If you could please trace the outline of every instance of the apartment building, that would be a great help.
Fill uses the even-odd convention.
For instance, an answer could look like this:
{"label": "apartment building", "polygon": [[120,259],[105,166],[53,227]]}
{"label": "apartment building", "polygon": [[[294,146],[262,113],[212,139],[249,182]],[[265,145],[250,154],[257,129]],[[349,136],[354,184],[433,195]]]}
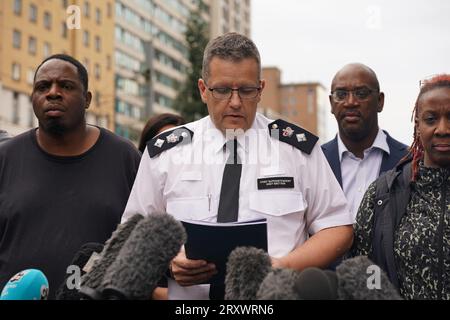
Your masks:
{"label": "apartment building", "polygon": [[114,62],[113,58],[114,40],[113,36],[114,28],[114,0],[9,0],[0,2],[0,36],[2,40],[0,44],[0,100],[2,104],[0,108],[0,127],[15,135],[37,125],[37,120],[34,115],[30,101],[33,79],[36,68],[42,60],[52,54],[59,53],[66,53],[75,57],[85,65],[89,73],[89,89],[93,95],[93,99],[87,115],[87,121],[114,130]]}
{"label": "apartment building", "polygon": [[166,112],[177,112],[171,108],[178,92],[185,79],[186,71],[189,66],[188,51],[184,37],[186,26],[191,10],[200,9],[203,18],[210,25],[210,38],[229,31],[237,31],[250,36],[250,1],[230,0],[116,0],[115,5],[116,22],[115,31],[115,55],[116,74],[115,78],[116,94],[115,108],[116,132],[121,135],[133,141],[137,141],[145,123],[151,115]]}
{"label": "apartment building", "polygon": [[259,107],[259,111],[272,118],[280,117],[286,120],[297,124],[309,131],[319,136],[322,142],[325,142],[326,136],[326,117],[329,110],[327,96],[325,88],[322,84],[316,82],[281,84],[281,71],[276,67],[264,67],[262,70],[262,78],[266,80],[266,84]]}
{"label": "apartment building", "polygon": [[234,31],[250,37],[251,33],[251,1],[249,0],[209,0],[211,19],[211,38],[221,34]]}
{"label": "apartment building", "polygon": [[229,31],[236,31],[250,36],[250,0],[21,0],[0,1],[0,33],[2,41],[0,45],[0,97],[2,104],[0,111],[0,127],[15,135],[37,125],[32,109],[29,96],[31,92],[35,69],[44,58],[55,53],[67,53],[79,59],[88,69],[93,100],[87,116],[88,122],[106,127],[137,143],[141,131],[150,115],[165,112],[177,112],[171,108],[174,100],[185,78],[186,71],[189,66],[188,55],[184,34],[190,11],[200,8],[203,17],[210,27],[210,38]]}

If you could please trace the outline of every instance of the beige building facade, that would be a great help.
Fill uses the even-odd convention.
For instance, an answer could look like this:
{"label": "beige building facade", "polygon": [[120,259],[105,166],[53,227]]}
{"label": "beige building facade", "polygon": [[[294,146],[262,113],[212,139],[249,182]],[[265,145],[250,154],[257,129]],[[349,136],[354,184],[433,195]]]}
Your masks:
{"label": "beige building facade", "polygon": [[0,36],[2,40],[0,46],[0,100],[2,104],[0,110],[0,127],[15,135],[37,125],[30,101],[33,79],[36,68],[46,57],[56,53],[66,53],[73,56],[82,62],[88,70],[89,76],[89,89],[93,95],[93,99],[87,115],[87,122],[114,130],[114,63],[112,55],[114,45],[112,34],[114,27],[114,15],[113,6],[114,0],[9,0],[0,2]]}

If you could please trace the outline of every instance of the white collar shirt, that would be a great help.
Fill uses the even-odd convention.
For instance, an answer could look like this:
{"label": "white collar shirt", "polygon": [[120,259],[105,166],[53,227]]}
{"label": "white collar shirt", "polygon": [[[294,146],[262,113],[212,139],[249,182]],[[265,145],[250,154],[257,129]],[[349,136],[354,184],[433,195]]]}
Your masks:
{"label": "white collar shirt", "polygon": [[[319,144],[315,145],[310,155],[306,154],[288,144],[270,137],[268,127],[271,120],[257,113],[251,128],[238,137],[238,153],[242,163],[242,171],[240,185],[238,221],[260,218],[266,218],[268,225],[268,253],[275,257],[281,257],[287,254],[305,242],[309,236],[325,228],[352,224],[345,197],[331,170]],[[136,213],[149,214],[153,212],[166,212],[181,220],[186,219],[200,220],[213,222],[217,221],[217,216],[223,171],[228,155],[222,148],[228,139],[214,125],[209,116],[184,126],[195,133],[191,143],[170,148],[152,159],[145,150],[123,217],[122,221]],[[257,178],[292,177],[294,181],[294,188],[258,190]],[[207,292],[196,291],[195,287],[200,287],[205,285],[177,288],[181,295],[170,295],[175,281],[169,282],[169,297],[183,299],[207,299]]]}
{"label": "white collar shirt", "polygon": [[350,212],[352,216],[353,222],[355,222],[358,209],[365,192],[371,183],[378,178],[384,153],[390,154],[390,150],[386,140],[386,134],[380,129],[371,147],[365,150],[363,159],[359,158],[349,151],[341,139],[339,135],[338,136],[339,157],[341,166],[342,187],[348,202]]}

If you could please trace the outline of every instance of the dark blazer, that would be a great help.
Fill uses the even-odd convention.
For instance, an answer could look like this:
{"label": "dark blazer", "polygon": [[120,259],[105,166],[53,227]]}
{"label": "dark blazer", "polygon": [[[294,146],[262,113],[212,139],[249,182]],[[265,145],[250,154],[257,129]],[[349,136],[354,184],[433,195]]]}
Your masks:
{"label": "dark blazer", "polygon": [[[408,152],[408,147],[402,143],[392,138],[387,132],[383,130],[387,137],[386,139],[390,150],[390,154],[384,153],[381,165],[380,171],[380,175],[384,172],[394,168],[401,158],[403,158]],[[330,165],[335,176],[342,188],[342,181],[341,168],[339,158],[339,154],[337,136],[334,139],[322,145],[322,149]]]}

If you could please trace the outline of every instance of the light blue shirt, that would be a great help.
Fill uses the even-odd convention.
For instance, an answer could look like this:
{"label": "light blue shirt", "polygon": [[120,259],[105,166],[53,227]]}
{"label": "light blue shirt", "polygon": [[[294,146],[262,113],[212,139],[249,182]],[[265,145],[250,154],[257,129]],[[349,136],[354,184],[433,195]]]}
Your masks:
{"label": "light blue shirt", "polygon": [[380,129],[371,147],[370,147],[364,151],[364,159],[359,158],[349,151],[341,139],[339,135],[338,136],[339,157],[341,166],[342,180],[342,186],[348,202],[350,212],[355,223],[358,209],[366,190],[371,183],[378,178],[384,153],[390,154],[390,150],[386,140],[386,134]]}

